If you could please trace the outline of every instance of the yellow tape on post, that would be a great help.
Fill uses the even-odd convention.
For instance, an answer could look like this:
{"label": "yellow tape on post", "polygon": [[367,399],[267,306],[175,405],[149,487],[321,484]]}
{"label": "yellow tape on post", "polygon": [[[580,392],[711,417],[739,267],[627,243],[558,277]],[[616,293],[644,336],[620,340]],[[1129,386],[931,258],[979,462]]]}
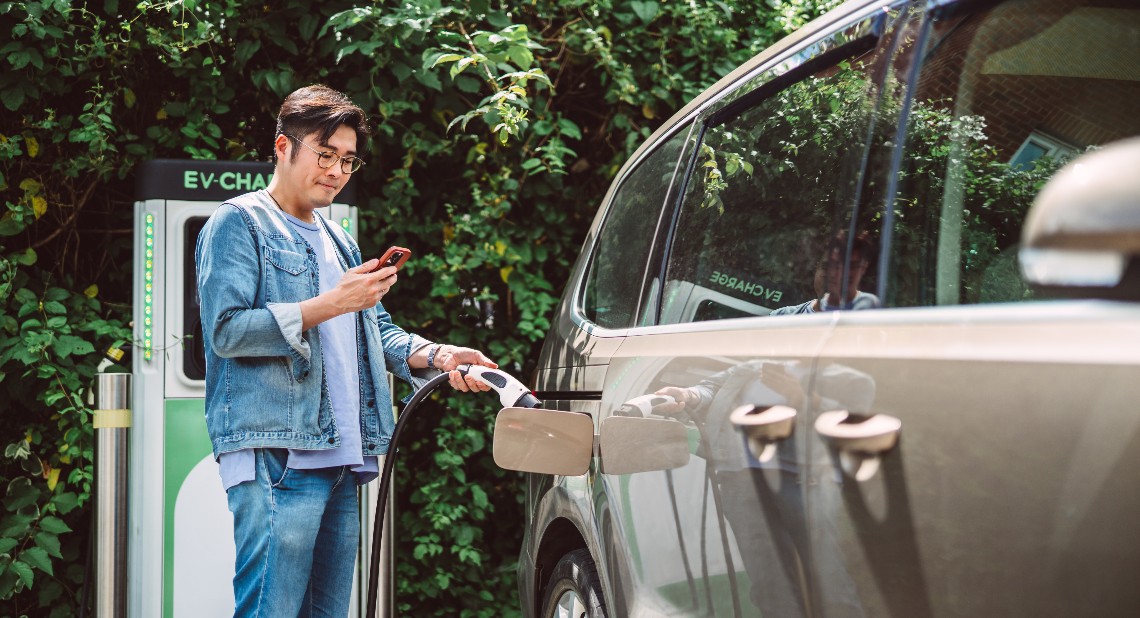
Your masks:
{"label": "yellow tape on post", "polygon": [[131,426],[131,409],[109,409],[107,410],[94,410],[94,416],[93,421],[95,429],[106,428],[125,428]]}

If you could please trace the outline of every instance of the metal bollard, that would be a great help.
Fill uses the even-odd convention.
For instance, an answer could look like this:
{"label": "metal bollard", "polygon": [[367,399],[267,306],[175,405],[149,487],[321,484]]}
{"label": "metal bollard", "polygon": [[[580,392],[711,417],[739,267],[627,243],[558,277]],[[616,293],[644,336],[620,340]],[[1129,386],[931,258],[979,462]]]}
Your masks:
{"label": "metal bollard", "polygon": [[94,413],[94,425],[96,436],[96,462],[95,475],[96,497],[96,566],[95,617],[100,618],[125,618],[127,614],[128,462],[128,429],[131,424],[130,395],[130,373],[97,373],[96,378],[97,403]]}

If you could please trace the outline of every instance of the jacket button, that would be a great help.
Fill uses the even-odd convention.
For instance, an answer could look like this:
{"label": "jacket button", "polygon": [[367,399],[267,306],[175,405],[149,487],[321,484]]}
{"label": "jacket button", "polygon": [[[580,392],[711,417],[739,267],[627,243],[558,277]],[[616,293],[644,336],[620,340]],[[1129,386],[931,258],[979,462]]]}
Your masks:
{"label": "jacket button", "polygon": [[375,405],[375,401],[371,399],[367,400],[366,405],[369,408],[373,408]]}
{"label": "jacket button", "polygon": [[375,448],[375,444],[373,443],[368,443],[367,446],[368,449],[371,449]]}
{"label": "jacket button", "polygon": [[307,370],[306,370],[302,372],[302,377],[306,377],[309,375],[309,371]]}
{"label": "jacket button", "polygon": [[328,441],[329,444],[335,444],[335,438],[329,438]]}

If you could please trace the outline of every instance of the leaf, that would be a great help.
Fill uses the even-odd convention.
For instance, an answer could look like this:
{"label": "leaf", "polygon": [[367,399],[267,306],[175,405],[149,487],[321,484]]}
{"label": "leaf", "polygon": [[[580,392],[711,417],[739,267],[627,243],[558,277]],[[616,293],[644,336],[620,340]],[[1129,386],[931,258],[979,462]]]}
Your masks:
{"label": "leaf", "polygon": [[13,479],[8,485],[6,496],[7,500],[5,505],[9,511],[17,511],[27,505],[34,504],[39,497],[39,491],[33,487],[29,478],[20,476]]}
{"label": "leaf", "polygon": [[413,70],[407,65],[401,62],[396,62],[391,65],[390,69],[393,75],[396,77],[397,81],[402,83],[411,77]]}
{"label": "leaf", "polygon": [[504,13],[496,11],[497,12],[488,13],[486,16],[487,21],[494,27],[502,29],[510,26],[510,16]]}
{"label": "leaf", "polygon": [[6,554],[10,552],[10,550],[19,545],[19,541],[17,539],[5,537],[6,538],[0,538],[0,554]]}
{"label": "leaf", "polygon": [[482,83],[478,80],[469,76],[461,75],[456,77],[454,81],[455,85],[460,91],[468,93],[478,93],[482,86]]}
{"label": "leaf", "polygon": [[44,294],[44,299],[48,301],[62,301],[67,299],[70,295],[68,291],[62,288],[56,287],[49,287]]}
{"label": "leaf", "polygon": [[472,57],[463,57],[450,69],[450,76],[454,79],[457,75],[461,73],[469,66],[476,63],[476,59]]}
{"label": "leaf", "polygon": [[17,513],[5,517],[0,524],[0,537],[8,537],[23,538],[27,534],[30,524],[36,519],[33,517]]}
{"label": "leaf", "polygon": [[416,81],[429,88],[436,91],[442,92],[442,83],[436,73],[429,71],[417,71],[413,73],[413,75]]}
{"label": "leaf", "polygon": [[46,550],[40,547],[31,547],[26,549],[18,555],[18,559],[52,576],[54,575],[51,560]]}
{"label": "leaf", "polygon": [[507,54],[511,61],[518,67],[525,70],[530,68],[534,61],[533,53],[527,47],[515,45],[509,48]]}
{"label": "leaf", "polygon": [[123,92],[124,105],[129,109],[131,109],[135,106],[137,99],[135,92],[129,88],[125,88]]}
{"label": "leaf", "polygon": [[39,523],[39,528],[44,531],[55,534],[62,534],[73,530],[62,520],[54,516],[49,515],[42,518]]}
{"label": "leaf", "polygon": [[23,583],[26,588],[31,588],[34,580],[34,574],[31,567],[24,563],[17,560],[18,561],[13,561],[9,567],[19,578]]}
{"label": "leaf", "polygon": [[580,140],[582,136],[580,128],[571,120],[564,118],[560,118],[558,121],[558,127],[561,133],[566,136],[571,138]]}
{"label": "leaf", "polygon": [[83,293],[87,298],[94,299],[98,295],[99,289],[97,284],[93,284],[84,289]]}
{"label": "leaf", "polygon": [[486,493],[479,485],[472,485],[471,487],[472,503],[479,508],[485,508],[490,504]]}
{"label": "leaf", "polygon": [[299,31],[303,40],[308,40],[312,39],[317,27],[319,24],[319,19],[316,14],[308,13],[301,16],[298,26]]}
{"label": "leaf", "polygon": [[40,196],[36,196],[31,199],[33,212],[36,219],[38,219],[47,211],[47,200]]}
{"label": "leaf", "polygon": [[60,542],[57,535],[41,531],[35,538],[36,546],[46,552],[48,556],[63,559],[60,550]]}
{"label": "leaf", "polygon": [[64,492],[55,497],[52,501],[52,503],[60,514],[66,514],[73,510],[78,504],[78,497],[75,493],[69,492]]}
{"label": "leaf", "polygon": [[30,266],[35,264],[37,260],[37,254],[33,248],[29,247],[22,253],[16,254],[13,259],[18,263],[23,265]]}
{"label": "leaf", "polygon": [[25,50],[18,52],[10,53],[7,58],[8,61],[14,70],[18,70],[27,66],[31,59],[29,51]]}
{"label": "leaf", "polygon": [[38,141],[35,137],[27,136],[24,139],[26,152],[30,158],[35,158],[38,154],[40,149],[39,146]]}
{"label": "leaf", "polygon": [[433,68],[442,63],[449,62],[455,62],[464,59],[465,57],[459,54],[451,53],[446,54],[442,54],[435,59],[428,68]]}
{"label": "leaf", "polygon": [[25,440],[21,440],[8,445],[5,450],[5,457],[9,459],[22,459],[27,457],[30,453],[28,442]]}
{"label": "leaf", "polygon": [[648,23],[656,17],[659,11],[659,6],[657,2],[649,1],[642,2],[637,0],[633,0],[630,5],[634,12],[643,22]]}
{"label": "leaf", "polygon": [[84,355],[94,352],[94,348],[91,343],[73,335],[61,335],[53,344],[53,348],[57,355],[63,358],[73,355]]}

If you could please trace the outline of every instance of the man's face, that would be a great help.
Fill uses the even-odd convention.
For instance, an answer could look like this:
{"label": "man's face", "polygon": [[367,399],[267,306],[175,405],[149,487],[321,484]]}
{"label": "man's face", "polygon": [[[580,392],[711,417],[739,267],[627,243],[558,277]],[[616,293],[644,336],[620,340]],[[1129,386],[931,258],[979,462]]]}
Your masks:
{"label": "man's face", "polygon": [[[341,161],[337,161],[327,169],[319,167],[317,152],[330,152],[342,156],[355,156],[357,144],[356,132],[346,125],[340,125],[326,143],[318,143],[316,133],[298,137],[303,143],[284,135],[279,136],[275,144],[278,156],[276,175],[280,177],[279,184],[287,193],[283,198],[301,209],[310,210],[329,206],[351,176],[342,172]],[[297,157],[291,157],[295,149]]]}
{"label": "man's face", "polygon": [[[819,278],[823,279],[823,291],[827,292],[832,300],[841,298],[843,263],[843,249],[836,247],[832,247],[829,252],[823,268],[817,271],[817,293],[820,286]],[[856,295],[862,278],[867,270],[868,263],[858,251],[852,254],[851,266],[848,272],[847,283],[847,298],[842,302],[850,302]]]}

